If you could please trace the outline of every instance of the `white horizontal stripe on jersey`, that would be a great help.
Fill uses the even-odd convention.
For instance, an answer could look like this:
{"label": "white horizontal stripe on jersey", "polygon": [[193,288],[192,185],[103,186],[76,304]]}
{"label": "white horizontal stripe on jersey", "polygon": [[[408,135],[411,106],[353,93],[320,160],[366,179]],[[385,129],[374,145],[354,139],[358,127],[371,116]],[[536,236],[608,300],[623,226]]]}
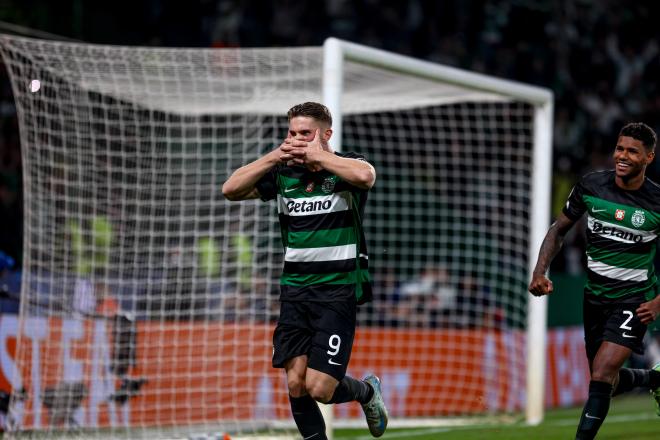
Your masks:
{"label": "white horizontal stripe on jersey", "polygon": [[277,198],[278,202],[278,213],[291,216],[299,216],[323,214],[334,212],[345,211],[349,209],[351,205],[351,199],[352,195],[348,190],[343,192],[335,193],[324,196],[317,196],[302,198],[290,198],[284,197],[278,194]]}
{"label": "white horizontal stripe on jersey", "polygon": [[612,266],[606,264],[588,257],[588,268],[599,275],[612,279],[624,281],[635,281],[640,282],[648,280],[648,271],[643,269],[635,269],[623,268]]}
{"label": "white horizontal stripe on jersey", "polygon": [[309,262],[330,261],[334,261],[351,259],[355,259],[357,254],[356,249],[356,244],[348,244],[348,245],[313,248],[304,248],[300,249],[294,248],[286,248],[285,255],[285,261],[290,262]]}
{"label": "white horizontal stripe on jersey", "polygon": [[[593,233],[605,238],[624,243],[649,242],[655,240],[657,236],[657,232],[632,229],[615,223],[611,223],[596,219],[590,215],[588,217],[588,229]],[[636,236],[641,237],[641,241],[634,241],[631,238]],[[597,227],[599,223],[601,227]],[[605,231],[604,228],[608,228]]]}

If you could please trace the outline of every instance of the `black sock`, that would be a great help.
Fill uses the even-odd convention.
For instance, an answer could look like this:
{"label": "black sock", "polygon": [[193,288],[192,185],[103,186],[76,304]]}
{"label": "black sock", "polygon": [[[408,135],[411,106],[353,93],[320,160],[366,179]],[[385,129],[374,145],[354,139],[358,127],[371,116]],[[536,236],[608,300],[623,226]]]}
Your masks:
{"label": "black sock", "polygon": [[319,408],[315,400],[308,395],[296,398],[289,395],[290,404],[294,420],[303,438],[312,440],[327,440],[325,423]]}
{"label": "black sock", "polygon": [[608,383],[592,380],[589,385],[589,396],[582,413],[576,435],[576,440],[590,440],[594,439],[608,412],[610,404],[612,391],[612,385]]}
{"label": "black sock", "polygon": [[[621,368],[619,371],[619,381],[612,394],[614,396],[627,392],[636,387],[651,387],[650,373],[654,370],[652,370]],[[659,377],[660,373],[656,372]]]}
{"label": "black sock", "polygon": [[328,403],[336,404],[353,401],[357,401],[361,403],[365,403],[369,401],[373,395],[373,389],[370,385],[363,381],[355,379],[346,375],[338,384],[332,397]]}

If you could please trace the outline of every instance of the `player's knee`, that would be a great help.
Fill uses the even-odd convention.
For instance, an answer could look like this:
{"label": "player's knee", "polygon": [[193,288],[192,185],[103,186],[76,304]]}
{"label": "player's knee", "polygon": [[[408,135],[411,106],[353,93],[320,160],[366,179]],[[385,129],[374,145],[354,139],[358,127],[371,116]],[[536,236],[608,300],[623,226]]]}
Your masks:
{"label": "player's knee", "polygon": [[287,381],[288,386],[289,394],[294,397],[301,397],[306,394],[306,390],[304,378],[297,376],[292,377],[290,376]]}
{"label": "player's knee", "polygon": [[591,375],[591,380],[593,381],[604,382],[612,384],[615,382],[618,377],[618,369],[614,366],[603,366],[594,370]]}
{"label": "player's knee", "polygon": [[334,390],[324,384],[320,383],[311,383],[307,385],[307,391],[312,398],[317,401],[322,403],[326,403],[330,401],[333,395]]}
{"label": "player's knee", "polygon": [[593,373],[591,379],[592,381],[609,383],[610,384],[614,384],[615,379],[612,375],[608,374],[599,374]]}

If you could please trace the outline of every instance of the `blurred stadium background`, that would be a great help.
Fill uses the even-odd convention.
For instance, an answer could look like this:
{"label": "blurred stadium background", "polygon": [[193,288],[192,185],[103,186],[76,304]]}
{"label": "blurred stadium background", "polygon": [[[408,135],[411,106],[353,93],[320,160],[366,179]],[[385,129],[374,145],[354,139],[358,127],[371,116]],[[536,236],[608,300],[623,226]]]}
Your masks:
{"label": "blurred stadium background", "polygon": [[[587,171],[609,165],[612,142],[621,123],[632,120],[643,120],[658,130],[660,126],[658,31],[653,22],[659,14],[657,2],[609,1],[421,1],[352,1],[330,0],[317,3],[286,1],[194,1],[182,6],[176,1],[115,2],[111,5],[80,1],[57,2],[25,0],[1,2],[0,17],[9,33],[17,25],[38,36],[40,31],[91,43],[205,47],[264,47],[318,45],[331,36],[479,72],[547,87],[555,92],[553,214],[559,211],[575,179]],[[1,207],[0,248],[21,264],[21,183],[20,148],[16,117],[9,81],[3,71],[0,109],[2,118],[0,171]],[[560,256],[555,261],[552,272],[558,275],[580,276],[582,236],[575,234],[568,239]],[[648,173],[658,181],[660,163],[655,161]]]}
{"label": "blurred stadium background", "polygon": [[[235,0],[177,2],[152,0],[142,2],[40,1],[0,1],[0,31],[28,36],[107,44],[175,47],[266,47],[317,46],[331,36],[443,64],[550,88],[555,94],[552,215],[558,214],[575,180],[588,171],[609,166],[611,153],[618,129],[626,121],[641,120],[660,130],[660,40],[656,22],[660,12],[657,2],[615,1],[543,1],[451,0],[433,1],[324,0],[320,2]],[[581,288],[583,281],[583,237],[578,228],[567,239],[561,254],[555,260],[551,273],[557,291],[549,299],[548,321],[553,351],[548,356],[548,373],[556,376],[545,400],[550,408],[580,404],[586,393],[585,373],[574,369],[576,362],[583,367],[581,341]],[[21,155],[16,110],[7,73],[2,69],[0,80],[0,249],[7,257],[2,267],[0,283],[11,293],[19,292],[22,259],[23,205]],[[378,273],[374,282],[384,290],[377,292],[382,302],[394,304],[423,283],[425,274],[421,273]],[[631,362],[641,365],[660,360],[654,335],[648,341],[652,348],[645,358],[634,358]],[[461,295],[473,288],[449,273],[447,287]],[[17,313],[17,302],[7,298],[0,300],[3,314]],[[660,162],[656,161],[649,169],[649,177],[660,182]],[[410,317],[393,316],[391,322],[370,323],[395,327]]]}

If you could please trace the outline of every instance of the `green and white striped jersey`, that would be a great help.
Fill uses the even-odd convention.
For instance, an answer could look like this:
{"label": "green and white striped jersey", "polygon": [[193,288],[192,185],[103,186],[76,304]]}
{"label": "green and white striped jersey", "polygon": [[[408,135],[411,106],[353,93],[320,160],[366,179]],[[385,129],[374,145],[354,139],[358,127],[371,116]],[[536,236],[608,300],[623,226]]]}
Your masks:
{"label": "green and white striped jersey", "polygon": [[[260,179],[256,186],[263,201],[277,198],[279,219],[284,250],[284,266],[280,281],[281,287],[281,299],[288,301],[316,301],[323,302],[345,300],[354,296],[360,304],[372,299],[368,269],[368,255],[362,224],[367,192],[354,186],[325,170],[313,173],[304,167],[280,165],[275,167]],[[365,160],[362,156],[353,153],[334,153],[342,157]]]}
{"label": "green and white striped jersey", "polygon": [[611,170],[590,173],[584,176],[574,187],[563,210],[564,214],[574,220],[578,220],[586,211],[587,215],[586,246],[588,279],[586,290],[594,295],[606,298],[621,298],[643,295],[648,299],[655,298],[657,279],[654,268],[654,259],[656,252],[656,242],[660,228],[660,186],[647,179],[639,190],[625,190],[615,184],[615,172]]}

